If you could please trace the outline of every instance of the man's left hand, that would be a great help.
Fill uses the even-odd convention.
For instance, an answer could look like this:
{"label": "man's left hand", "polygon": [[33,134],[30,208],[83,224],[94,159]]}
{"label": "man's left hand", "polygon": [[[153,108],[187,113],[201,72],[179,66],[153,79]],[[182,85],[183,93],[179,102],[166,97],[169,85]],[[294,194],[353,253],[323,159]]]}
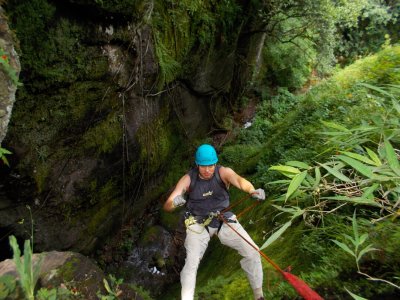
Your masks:
{"label": "man's left hand", "polygon": [[259,188],[259,189],[254,190],[251,194],[252,197],[258,200],[265,200],[265,191],[263,189]]}

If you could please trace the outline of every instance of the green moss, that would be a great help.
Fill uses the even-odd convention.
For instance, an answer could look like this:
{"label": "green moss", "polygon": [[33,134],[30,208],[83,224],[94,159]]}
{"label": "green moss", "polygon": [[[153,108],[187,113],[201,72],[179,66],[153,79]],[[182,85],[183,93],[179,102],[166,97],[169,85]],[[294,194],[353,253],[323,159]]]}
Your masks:
{"label": "green moss", "polygon": [[94,150],[96,153],[101,154],[109,153],[113,151],[117,145],[119,145],[122,139],[122,125],[118,116],[114,111],[107,116],[107,118],[101,121],[97,124],[87,130],[83,136],[83,145],[84,149],[90,150]]}
{"label": "green moss", "polygon": [[174,129],[168,121],[169,113],[169,107],[165,106],[159,114],[159,116],[148,123],[141,126],[137,132],[137,140],[140,145],[140,165],[144,166],[148,174],[154,174],[167,160],[171,154],[177,142],[177,137],[174,133]]}
{"label": "green moss", "polygon": [[76,271],[79,266],[80,261],[79,259],[75,257],[76,258],[72,258],[66,261],[59,270],[59,273],[63,275],[59,277],[62,277],[65,282],[70,282],[74,280]]}
{"label": "green moss", "polygon": [[238,32],[232,29],[236,27],[240,14],[240,8],[235,1],[223,1],[219,2],[211,1],[197,1],[180,1],[176,3],[161,1],[156,1],[152,21],[156,51],[160,69],[159,85],[160,87],[174,80],[185,71],[182,67],[188,68],[196,68],[198,63],[202,63],[202,60],[194,60],[195,53],[207,53],[212,52],[215,45],[220,42],[225,43],[232,43],[236,40]]}
{"label": "green moss", "polygon": [[88,224],[87,230],[90,235],[91,235],[95,234],[102,223],[106,220],[107,220],[114,208],[119,204],[119,200],[117,199],[112,199],[110,200],[101,202],[98,206],[99,207],[91,217],[90,215],[90,220]]}

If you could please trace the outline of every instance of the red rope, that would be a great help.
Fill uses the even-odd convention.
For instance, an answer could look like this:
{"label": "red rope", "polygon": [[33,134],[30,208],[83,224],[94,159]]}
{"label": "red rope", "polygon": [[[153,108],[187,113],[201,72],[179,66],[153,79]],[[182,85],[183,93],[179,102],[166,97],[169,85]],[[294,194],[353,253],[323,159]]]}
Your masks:
{"label": "red rope", "polygon": [[248,244],[253,248],[265,259],[286,279],[288,283],[292,285],[299,295],[303,297],[306,300],[323,300],[323,298],[310,288],[306,283],[296,276],[288,272],[283,271],[281,268],[256,246],[250,242],[233,227],[229,224],[222,214],[219,214],[218,216],[220,220],[221,220],[227,225],[240,237]]}

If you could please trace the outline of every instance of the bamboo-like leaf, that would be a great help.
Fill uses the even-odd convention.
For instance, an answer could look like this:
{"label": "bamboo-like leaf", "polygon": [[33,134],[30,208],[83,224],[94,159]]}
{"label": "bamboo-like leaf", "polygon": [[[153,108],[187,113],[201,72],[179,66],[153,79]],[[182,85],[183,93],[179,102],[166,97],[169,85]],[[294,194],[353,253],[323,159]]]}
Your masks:
{"label": "bamboo-like leaf", "polygon": [[299,174],[298,174],[294,177],[289,185],[286,195],[285,200],[286,202],[292,194],[297,190],[305,178],[307,174],[307,171],[304,171]]}
{"label": "bamboo-like leaf", "polygon": [[372,160],[374,161],[376,166],[378,166],[378,167],[382,165],[382,164],[381,160],[380,160],[378,155],[373,151],[367,147],[364,148],[368,151],[367,152],[371,159]]}
{"label": "bamboo-like leaf", "polygon": [[344,151],[340,153],[342,153],[357,160],[364,162],[371,165],[376,165],[376,163],[372,160],[367,157],[364,156],[356,153]]}
{"label": "bamboo-like leaf", "polygon": [[332,122],[325,121],[321,120],[321,123],[325,126],[329,128],[337,129],[338,130],[344,132],[350,132],[350,130],[343,126],[339,124]]}
{"label": "bamboo-like leaf", "polygon": [[321,175],[319,167],[315,167],[315,183],[313,187],[314,189],[318,187],[321,179]]}
{"label": "bamboo-like leaf", "polygon": [[347,245],[336,240],[331,240],[343,250],[351,255],[355,257],[355,254]]}
{"label": "bamboo-like leaf", "polygon": [[368,234],[366,233],[364,235],[363,233],[360,237],[358,246],[359,245],[362,245],[366,240],[368,238]]}
{"label": "bamboo-like leaf", "polygon": [[400,106],[399,102],[398,102],[394,99],[392,99],[392,104],[396,111],[400,114]]}
{"label": "bamboo-like leaf", "polygon": [[318,133],[322,135],[333,136],[345,136],[351,134],[350,130],[349,132],[320,132]]}
{"label": "bamboo-like leaf", "polygon": [[294,175],[297,174],[301,173],[301,171],[297,168],[290,166],[278,165],[276,166],[272,166],[268,169],[271,170],[275,170],[281,172],[289,173]]}
{"label": "bamboo-like leaf", "polygon": [[5,154],[11,154],[13,153],[8,150],[4,148],[3,147],[2,149],[0,145],[0,157]]}
{"label": "bamboo-like leaf", "polygon": [[339,155],[336,157],[343,161],[349,165],[357,171],[363,175],[371,179],[373,179],[374,175],[371,168],[368,166],[352,158],[343,155]]}
{"label": "bamboo-like leaf", "polygon": [[292,220],[297,217],[303,214],[304,212],[304,210],[300,209],[301,208],[294,206],[296,207],[284,207],[275,205],[271,205],[274,207],[279,210],[284,212],[289,213],[292,215]]}
{"label": "bamboo-like leaf", "polygon": [[318,164],[321,166],[332,175],[341,180],[345,182],[351,182],[351,180],[346,176],[340,172],[330,167],[329,167],[325,164]]}
{"label": "bamboo-like leaf", "polygon": [[386,91],[379,87],[372,85],[371,85],[367,83],[359,83],[359,85],[361,85],[375,91],[391,98],[393,98],[393,95],[390,93]]}
{"label": "bamboo-like leaf", "polygon": [[382,206],[378,203],[372,200],[367,198],[357,197],[352,197],[352,198],[345,196],[329,196],[325,197],[321,197],[321,199],[332,200],[345,201],[354,203],[359,204],[368,205],[373,206],[380,207]]}
{"label": "bamboo-like leaf", "polygon": [[356,218],[356,210],[354,210],[352,221],[352,225],[354,237],[357,244],[359,244],[359,239],[358,226]]}
{"label": "bamboo-like leaf", "polygon": [[362,198],[371,199],[372,201],[374,197],[373,194],[374,191],[377,190],[380,185],[377,183],[376,183],[371,186],[365,189],[365,191],[363,193]]}
{"label": "bamboo-like leaf", "polygon": [[356,257],[357,261],[359,261],[362,257],[363,256],[367,253],[369,252],[378,250],[379,249],[372,248],[372,244],[369,245],[361,250]]}
{"label": "bamboo-like leaf", "polygon": [[369,300],[366,298],[364,298],[355,294],[351,292],[346,288],[345,289],[351,296],[352,297],[354,298],[352,299],[359,300]]}
{"label": "bamboo-like leaf", "polygon": [[268,238],[266,242],[260,247],[260,250],[264,249],[274,242],[276,240],[291,226],[292,222],[290,221],[286,223],[278,230]]}
{"label": "bamboo-like leaf", "polygon": [[107,280],[104,278],[103,277],[103,282],[104,286],[108,293],[111,293],[112,291]]}
{"label": "bamboo-like leaf", "polygon": [[284,180],[278,180],[269,182],[266,184],[285,184],[290,182],[292,180],[286,179],[282,179]]}
{"label": "bamboo-like leaf", "polygon": [[304,184],[309,187],[312,185],[314,188],[315,184],[315,180],[311,175],[307,174],[306,176],[306,180],[303,182],[308,184],[309,185]]}
{"label": "bamboo-like leaf", "polygon": [[303,162],[299,161],[287,161],[289,162],[285,162],[285,166],[286,165],[299,168],[302,169],[309,169],[310,167],[309,165]]}
{"label": "bamboo-like leaf", "polygon": [[356,246],[358,245],[356,240],[352,237],[346,234],[343,234],[343,236],[349,240],[354,246],[354,247],[358,247]]}
{"label": "bamboo-like leaf", "polygon": [[274,205],[272,205],[272,206],[281,211],[293,214],[297,211],[297,209],[293,207],[285,207]]}
{"label": "bamboo-like leaf", "polygon": [[397,158],[397,156],[390,142],[386,138],[385,143],[385,148],[386,156],[388,163],[391,168],[396,174],[400,176],[400,164]]}

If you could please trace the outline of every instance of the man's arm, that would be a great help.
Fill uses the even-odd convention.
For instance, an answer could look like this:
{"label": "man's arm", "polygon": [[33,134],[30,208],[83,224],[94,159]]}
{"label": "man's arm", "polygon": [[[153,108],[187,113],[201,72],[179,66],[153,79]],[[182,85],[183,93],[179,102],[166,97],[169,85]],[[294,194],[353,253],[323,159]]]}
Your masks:
{"label": "man's arm", "polygon": [[230,168],[226,167],[221,167],[220,170],[220,176],[222,180],[223,180],[225,184],[231,184],[241,190],[249,194],[254,198],[258,199],[259,200],[265,200],[265,193],[263,189],[259,189],[255,190],[253,184],[244,178],[240,176],[234,171]]}
{"label": "man's arm", "polygon": [[241,190],[247,193],[251,194],[255,190],[254,187],[251,182],[250,182],[244,178],[239,175],[229,167],[221,167],[220,170],[220,176],[222,180],[226,183],[231,184]]}
{"label": "man's arm", "polygon": [[187,173],[179,180],[175,188],[168,198],[164,204],[163,208],[164,210],[169,212],[173,211],[176,207],[173,202],[174,198],[180,195],[182,195],[183,196],[188,189],[190,185],[190,177]]}

